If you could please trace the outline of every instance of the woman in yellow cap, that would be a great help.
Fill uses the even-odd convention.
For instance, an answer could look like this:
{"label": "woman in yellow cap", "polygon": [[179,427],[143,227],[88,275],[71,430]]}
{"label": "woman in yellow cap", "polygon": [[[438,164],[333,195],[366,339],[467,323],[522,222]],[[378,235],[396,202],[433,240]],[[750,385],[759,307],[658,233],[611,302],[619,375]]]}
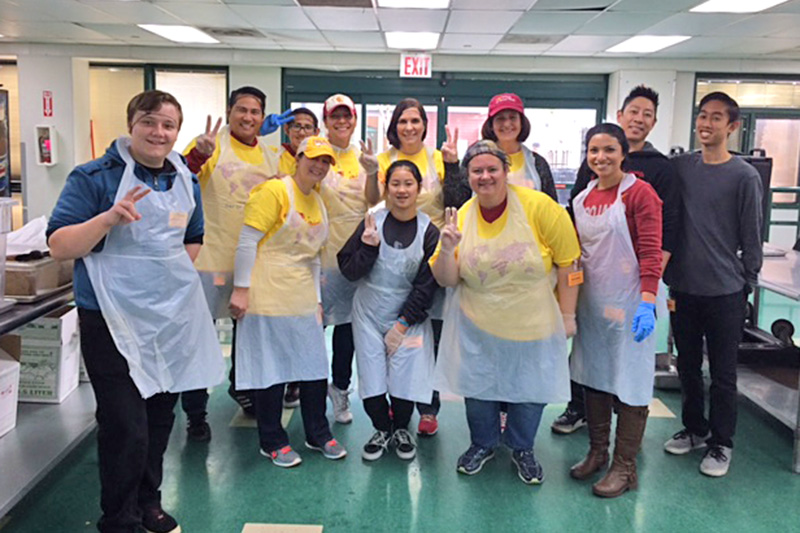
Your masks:
{"label": "woman in yellow cap", "polygon": [[508,155],[510,166],[508,174],[508,183],[523,186],[543,192],[558,202],[556,189],[550,168],[546,160],[540,155],[532,151],[522,144],[530,136],[531,124],[524,112],[524,105],[522,100],[518,95],[511,93],[497,94],[490,100],[487,119],[484,123],[481,130],[482,138],[496,142],[500,149]]}
{"label": "woman in yellow cap", "polygon": [[322,137],[309,137],[299,144],[297,170],[294,176],[266,182],[254,190],[246,204],[244,222],[235,259],[234,288],[230,305],[232,316],[238,320],[236,389],[255,390],[255,404],[261,452],[280,467],[293,467],[302,461],[289,444],[288,437],[281,424],[284,385],[288,382],[300,382],[300,404],[308,448],[322,452],[327,459],[345,458],[346,450],[332,436],[325,414],[328,367],[322,326],[319,287],[319,254],[328,234],[328,219],[322,200],[316,189],[327,174],[335,156],[329,142]]}
{"label": "woman in yellow cap", "polygon": [[[534,485],[543,481],[543,470],[533,454],[534,440],[545,404],[569,400],[569,375],[566,338],[576,332],[575,313],[578,285],[568,277],[581,253],[577,237],[566,210],[543,193],[507,183],[509,164],[506,154],[493,142],[483,140],[475,143],[467,150],[463,161],[474,196],[460,210],[448,209],[438,248],[431,260],[433,274],[440,285],[455,288],[446,307],[445,322],[437,368],[437,384],[465,397],[471,445],[458,461],[457,471],[469,475],[477,473],[493,455],[501,437],[500,420],[500,403],[507,403],[507,426],[503,436],[505,443],[512,451],[512,459],[523,482]],[[553,291],[553,277],[557,277],[558,301]],[[550,276],[554,268],[558,276]]]}

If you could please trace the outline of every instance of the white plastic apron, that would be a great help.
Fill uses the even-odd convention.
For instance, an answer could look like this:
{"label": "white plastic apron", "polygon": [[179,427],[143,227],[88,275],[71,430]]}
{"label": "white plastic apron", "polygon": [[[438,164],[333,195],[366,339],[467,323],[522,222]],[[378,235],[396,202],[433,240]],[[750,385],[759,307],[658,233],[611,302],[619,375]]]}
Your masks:
{"label": "white plastic apron", "polygon": [[[329,219],[329,236],[321,255],[321,289],[325,326],[351,323],[352,303],[356,285],[345,278],[340,272],[336,256],[363,219],[368,208],[364,191],[367,176],[363,168],[359,164],[359,175],[350,178],[333,166],[319,188]],[[346,151],[337,150],[337,158],[350,149],[360,156],[360,151],[351,145]]]}
{"label": "white plastic apron", "polygon": [[376,227],[381,239],[378,258],[367,276],[359,281],[353,304],[353,331],[359,380],[359,394],[362,399],[382,395],[388,392],[391,396],[411,401],[425,403],[429,402],[433,392],[433,377],[434,367],[433,338],[430,318],[409,328],[399,348],[391,357],[387,357],[384,336],[395,323],[410,292],[424,256],[424,236],[431,219],[424,213],[417,213],[417,232],[414,240],[406,249],[397,249],[387,244],[383,232],[383,226],[389,211],[384,208],[375,214]]}
{"label": "white plastic apron", "polygon": [[[117,348],[128,363],[131,377],[144,399],[161,392],[177,392],[208,388],[224,380],[224,363],[213,322],[205,301],[198,274],[184,246],[186,224],[195,208],[191,174],[177,152],[171,152],[167,158],[177,170],[175,182],[169,191],[153,191],[135,204],[142,219],[126,225],[113,227],[106,237],[103,250],[85,257],[84,262],[102,313]],[[129,153],[130,139],[122,136],[116,142],[116,147],[126,165],[114,202],[119,202],[133,187],[145,184],[134,175],[135,163]]]}
{"label": "white plastic apron", "polygon": [[247,313],[237,324],[236,367],[236,385],[239,390],[267,388],[279,383],[326,379],[328,375],[328,363],[322,325],[317,318],[318,300],[312,266],[319,261],[319,253],[328,235],[328,221],[323,203],[318,193],[312,189],[310,193],[318,204],[323,217],[322,223],[311,225],[295,209],[295,185],[292,177],[281,178],[287,189],[289,206],[286,220],[279,230],[268,239],[259,243],[249,291],[249,305]]}
{"label": "white plastic apron", "polygon": [[461,282],[448,297],[436,371],[436,388],[467,397],[491,401],[551,403],[568,401],[570,395],[567,347],[562,317],[542,257],[540,248],[514,187],[510,185],[508,192],[507,220],[501,234],[489,239],[480,238],[478,231],[479,204],[476,198],[464,205],[463,237],[458,249],[458,261]]}
{"label": "white plastic apron", "polygon": [[649,405],[653,391],[656,335],[651,335],[641,343],[637,343],[631,330],[633,318],[641,299],[640,271],[627,223],[622,193],[634,184],[636,179],[632,174],[627,174],[619,186],[615,202],[600,215],[590,216],[583,205],[586,198],[599,182],[595,179],[574,200],[575,221],[581,244],[584,281],[580,291],[577,309],[578,332],[574,340],[571,361],[572,379],[581,384],[616,395],[624,403],[636,406]]}
{"label": "white plastic apron", "polygon": [[253,188],[278,174],[278,156],[267,146],[262,138],[257,138],[264,162],[260,165],[253,165],[239,159],[234,151],[229,127],[225,126],[219,131],[218,138],[220,149],[218,161],[202,192],[205,227],[204,244],[195,262],[195,266],[199,272],[210,311],[214,319],[226,318],[230,316],[228,308],[233,287],[233,270],[235,253],[244,218],[244,207]]}
{"label": "white plastic apron", "polygon": [[533,153],[525,146],[521,144],[521,150],[524,157],[524,166],[516,171],[508,173],[507,182],[511,184],[521,186],[538,191],[542,191],[542,182],[535,165],[535,159]]}

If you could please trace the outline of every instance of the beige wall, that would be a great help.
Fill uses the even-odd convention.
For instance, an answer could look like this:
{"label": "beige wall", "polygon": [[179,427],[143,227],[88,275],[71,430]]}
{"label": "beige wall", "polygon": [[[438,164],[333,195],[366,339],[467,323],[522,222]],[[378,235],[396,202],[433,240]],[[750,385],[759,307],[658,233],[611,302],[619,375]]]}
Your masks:
{"label": "beige wall", "polygon": [[90,95],[90,113],[94,132],[93,157],[101,157],[113,140],[127,132],[126,107],[131,98],[143,90],[144,86],[144,74],[142,68],[122,68],[92,67],[89,71]]}
{"label": "beige wall", "polygon": [[8,90],[9,94],[10,136],[11,173],[15,179],[19,179],[21,166],[20,155],[20,139],[19,135],[20,129],[19,112],[18,70],[16,65],[0,65],[0,84],[2,89]]}

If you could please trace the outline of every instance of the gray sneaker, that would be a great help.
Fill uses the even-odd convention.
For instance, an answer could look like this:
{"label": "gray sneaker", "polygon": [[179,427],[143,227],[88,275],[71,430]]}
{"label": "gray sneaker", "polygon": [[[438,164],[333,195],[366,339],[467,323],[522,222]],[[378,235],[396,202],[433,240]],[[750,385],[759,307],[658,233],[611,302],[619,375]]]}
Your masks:
{"label": "gray sneaker", "polygon": [[321,452],[326,459],[337,460],[344,458],[347,454],[346,449],[335,439],[331,439],[321,446],[314,445],[306,441],[305,446],[310,449]]}
{"label": "gray sneaker", "polygon": [[261,456],[262,455],[270,458],[275,465],[284,468],[289,468],[298,465],[302,462],[301,457],[288,445],[268,453],[264,449],[260,449]]}
{"label": "gray sneaker", "polygon": [[704,436],[693,435],[688,429],[684,429],[674,434],[664,445],[664,450],[669,453],[676,455],[682,455],[687,454],[696,449],[700,449],[706,447],[706,441],[711,437],[710,432]]}
{"label": "gray sneaker", "polygon": [[732,453],[732,448],[716,445],[711,445],[706,452],[700,464],[700,472],[711,477],[721,477],[727,474],[729,469]]}
{"label": "gray sneaker", "polygon": [[333,408],[334,418],[337,423],[344,424],[348,424],[352,422],[353,418],[352,414],[349,409],[349,390],[341,390],[331,383],[328,387],[328,395],[331,400]]}
{"label": "gray sneaker", "polygon": [[416,454],[416,444],[410,433],[405,429],[397,429],[392,436],[392,442],[395,446],[396,455],[401,459],[406,460],[410,460],[414,458]]}

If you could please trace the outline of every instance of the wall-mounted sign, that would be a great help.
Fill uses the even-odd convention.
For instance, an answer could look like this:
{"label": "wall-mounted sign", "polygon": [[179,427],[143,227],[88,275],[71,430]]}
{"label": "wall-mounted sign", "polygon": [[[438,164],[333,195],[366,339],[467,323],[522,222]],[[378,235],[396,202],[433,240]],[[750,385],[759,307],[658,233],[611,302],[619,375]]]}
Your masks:
{"label": "wall-mounted sign", "polygon": [[53,95],[51,91],[43,91],[43,117],[53,117]]}
{"label": "wall-mounted sign", "polygon": [[400,76],[404,78],[432,78],[432,55],[423,53],[403,53],[401,57]]}

